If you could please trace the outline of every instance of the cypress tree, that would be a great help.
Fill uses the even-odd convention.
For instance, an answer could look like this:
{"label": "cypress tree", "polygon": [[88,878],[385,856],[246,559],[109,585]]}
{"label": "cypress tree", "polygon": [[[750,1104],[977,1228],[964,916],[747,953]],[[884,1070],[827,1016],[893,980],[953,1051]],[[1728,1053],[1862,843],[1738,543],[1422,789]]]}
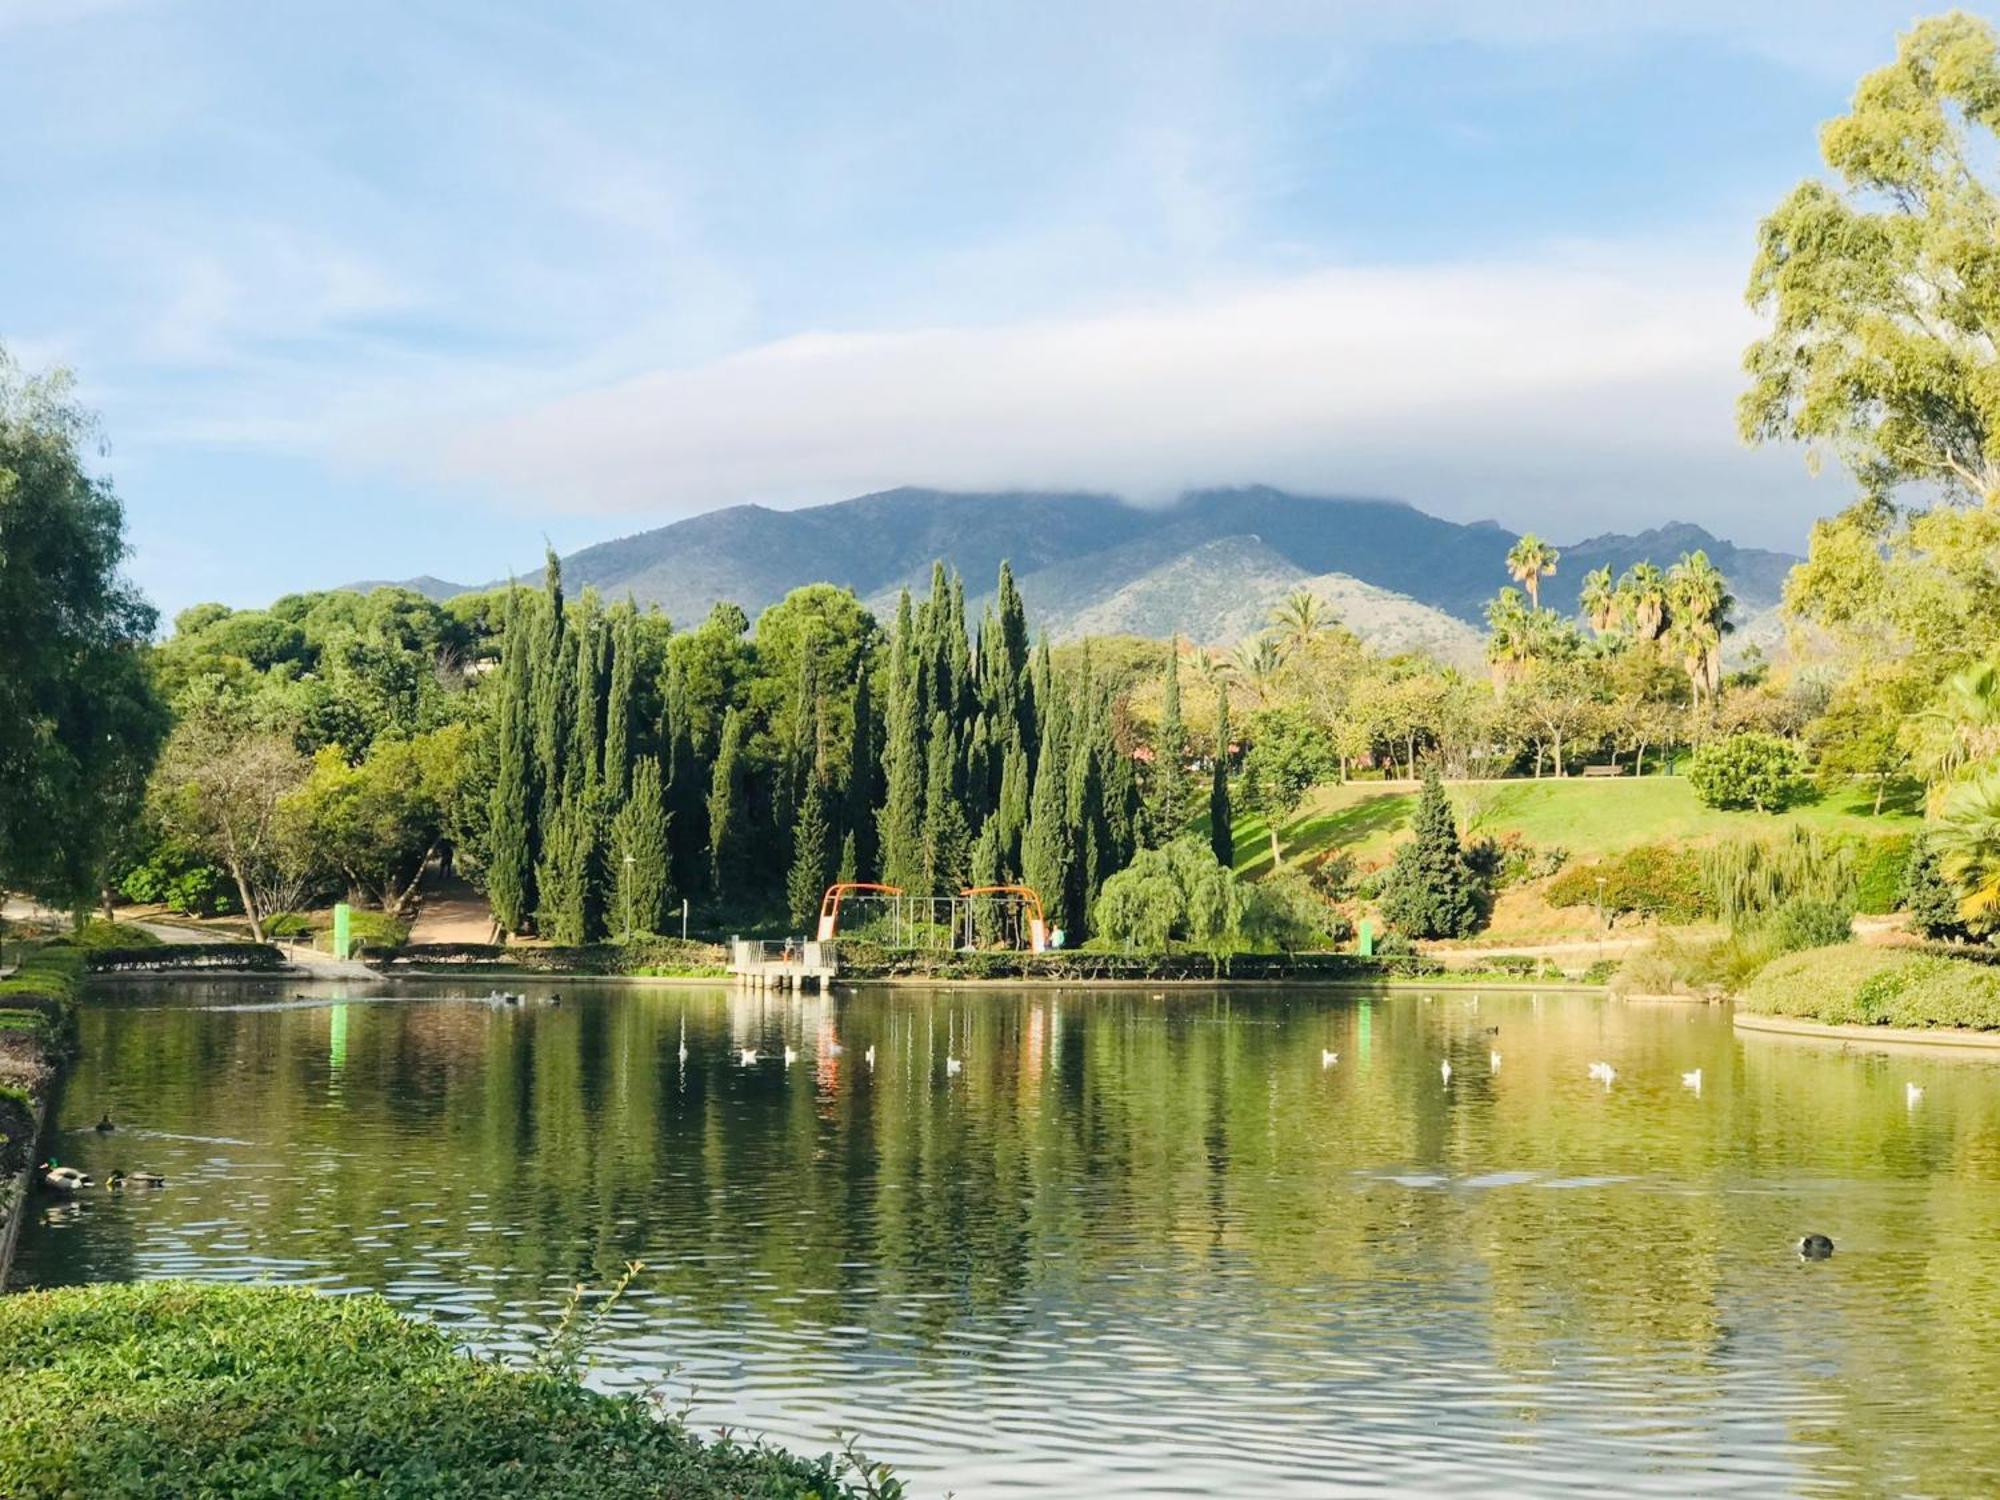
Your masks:
{"label": "cypress tree", "polygon": [[1211,849],[1218,863],[1227,869],[1234,867],[1233,821],[1228,780],[1230,732],[1226,690],[1217,684],[1217,711],[1209,804]]}
{"label": "cypress tree", "polygon": [[1381,910],[1386,921],[1410,937],[1421,939],[1468,936],[1477,927],[1481,910],[1476,878],[1464,858],[1451,805],[1434,767],[1426,772],[1420,800],[1412,821],[1413,837],[1399,847],[1381,891]]}
{"label": "cypress tree", "polygon": [[1042,734],[1022,855],[1023,882],[1039,894],[1051,926],[1070,929],[1068,903],[1072,846],[1068,819],[1062,715],[1059,701],[1052,689],[1040,698]]}
{"label": "cypress tree", "polygon": [[839,882],[852,883],[862,879],[857,846],[856,829],[850,828],[842,841],[840,862],[836,877]]}
{"label": "cypress tree", "polygon": [[860,871],[873,870],[876,796],[879,755],[870,686],[870,670],[864,658],[855,683],[852,739],[849,747],[847,779],[841,822],[845,830],[842,857],[842,880],[864,879]]}
{"label": "cypress tree", "polygon": [[594,835],[579,798],[558,792],[544,824],[544,851],[537,874],[540,902],[537,917],[538,932],[547,940],[561,946],[578,946],[588,941],[591,862]]}
{"label": "cypress tree", "polygon": [[1035,742],[1032,701],[1028,680],[1030,646],[1024,605],[1007,561],[1000,564],[996,610],[998,670],[996,674],[1004,690],[1003,711],[1012,722],[995,724],[996,736],[1018,735],[1022,746],[1032,753]]}
{"label": "cypress tree", "polygon": [[664,799],[663,777],[658,759],[645,755],[632,767],[629,794],[612,821],[612,870],[614,901],[608,916],[617,931],[658,933],[664,929],[670,896],[669,816]]}
{"label": "cypress tree", "polygon": [[793,921],[802,924],[811,920],[818,909],[827,883],[831,834],[827,819],[823,778],[815,771],[810,775],[794,826],[792,863],[787,882],[788,905]]}
{"label": "cypress tree", "polygon": [[742,713],[733,706],[726,711],[717,758],[711,774],[711,788],[707,805],[709,831],[711,888],[719,899],[737,899],[743,895],[749,872],[747,862],[748,817],[745,802],[745,769],[742,762],[746,729]]}
{"label": "cypress tree", "polygon": [[607,648],[610,654],[603,751],[604,784],[614,805],[622,804],[631,790],[634,752],[633,696],[637,649],[637,608],[629,599],[612,612]]}
{"label": "cypress tree", "polygon": [[1029,779],[1027,754],[1017,734],[1008,747],[1004,760],[999,806],[989,823],[995,829],[999,864],[1003,878],[1017,874],[1021,868],[1023,839],[1029,819]]}
{"label": "cypress tree", "polygon": [[914,892],[923,884],[924,870],[922,785],[926,770],[913,692],[891,706],[890,744],[886,767],[887,791],[880,821],[880,856],[883,882]]}
{"label": "cypress tree", "polygon": [[496,926],[503,935],[520,931],[535,904],[531,809],[532,754],[529,685],[530,647],[518,590],[510,587],[506,604],[501,671],[496,777],[489,805],[488,893]]}
{"label": "cypress tree", "polygon": [[1182,717],[1178,662],[1178,635],[1170,643],[1159,731],[1157,738],[1153,771],[1154,795],[1150,821],[1150,837],[1153,847],[1163,847],[1177,836],[1187,817],[1186,732]]}
{"label": "cypress tree", "polygon": [[665,769],[669,843],[673,865],[673,886],[685,893],[705,888],[707,835],[706,784],[693,746],[690,714],[686,703],[685,674],[670,661],[663,675],[661,740],[666,749]]}
{"label": "cypress tree", "polygon": [[[970,859],[970,885],[978,888],[1003,884],[1000,865],[1000,841],[996,820],[989,819],[974,842]],[[976,938],[981,946],[995,945],[1003,937],[997,904],[989,899],[977,899],[974,909]]]}
{"label": "cypress tree", "polygon": [[603,623],[595,591],[586,589],[571,625],[576,660],[568,686],[573,696],[569,720],[569,752],[563,775],[566,785],[582,789],[586,797],[593,801],[602,782],[603,752]]}
{"label": "cypress tree", "polygon": [[953,895],[965,884],[970,835],[960,803],[953,790],[956,755],[949,717],[941,707],[932,717],[928,747],[928,778],[922,835],[922,889],[933,895]]}
{"label": "cypress tree", "polygon": [[529,672],[533,700],[535,773],[534,802],[538,816],[550,811],[543,804],[553,804],[562,779],[563,760],[567,745],[567,714],[572,706],[567,688],[569,662],[565,649],[566,609],[562,588],[560,564],[551,548],[546,556],[543,592],[535,618]]}

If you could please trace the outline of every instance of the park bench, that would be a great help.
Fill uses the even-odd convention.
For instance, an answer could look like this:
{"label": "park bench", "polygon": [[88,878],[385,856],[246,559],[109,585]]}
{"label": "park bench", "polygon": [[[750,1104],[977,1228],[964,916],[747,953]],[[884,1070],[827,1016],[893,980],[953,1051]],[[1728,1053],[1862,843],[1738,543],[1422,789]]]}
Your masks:
{"label": "park bench", "polygon": [[1584,766],[1582,773],[1584,777],[1614,777],[1623,775],[1625,768],[1616,764],[1594,764]]}

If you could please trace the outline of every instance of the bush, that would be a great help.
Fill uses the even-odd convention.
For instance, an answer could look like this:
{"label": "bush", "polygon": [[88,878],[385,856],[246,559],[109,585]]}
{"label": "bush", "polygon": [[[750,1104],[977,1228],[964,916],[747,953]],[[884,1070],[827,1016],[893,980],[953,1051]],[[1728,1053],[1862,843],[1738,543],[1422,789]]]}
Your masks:
{"label": "bush", "polygon": [[1335,946],[1351,932],[1346,919],[1321,898],[1306,875],[1286,870],[1254,884],[1241,920],[1241,931],[1251,950],[1292,952]]}
{"label": "bush", "polygon": [[1961,915],[1958,894],[1942,876],[1935,847],[1923,836],[1912,839],[1897,904],[1909,912],[1914,927],[1925,936],[1935,940],[1962,941],[1974,935]]}
{"label": "bush", "polygon": [[1811,796],[1813,788],[1799,750],[1786,739],[1759,732],[1740,732],[1705,742],[1695,750],[1686,775],[1698,798],[1709,807],[1721,809],[1749,809],[1769,813],[1779,812]]}
{"label": "bush", "polygon": [[86,969],[93,974],[127,973],[212,968],[268,972],[286,968],[285,956],[275,947],[266,944],[221,942],[213,943],[158,943],[148,947],[100,949],[83,955]]}
{"label": "bush", "polygon": [[1915,1028],[1947,1026],[1987,1030],[2000,1029],[2000,971],[1960,959],[1849,944],[1800,952],[1774,960],[1740,995],[1737,1003],[1754,1013],[1790,1016],[1833,1024],[1884,1025]]}
{"label": "bush", "polygon": [[235,885],[224,870],[176,842],[166,840],[154,848],[147,860],[127,871],[118,883],[121,894],[134,903],[164,905],[168,910],[192,916],[210,917],[230,914],[240,909]]}
{"label": "bush", "polygon": [[1856,888],[1856,850],[1851,842],[1833,840],[1804,826],[1796,826],[1780,839],[1736,839],[1706,849],[1700,856],[1700,869],[1716,913],[1737,927],[1760,925],[1790,901],[1805,899],[1840,907],[1852,913]]}
{"label": "bush", "polygon": [[129,924],[106,921],[100,918],[90,920],[67,938],[68,944],[83,951],[90,951],[114,948],[139,948],[159,945],[160,939],[142,928]]}
{"label": "bush", "polygon": [[[703,1441],[635,1395],[601,1395],[556,1370],[521,1371],[458,1353],[443,1331],[407,1320],[376,1295],[327,1297],[302,1289],[144,1282],[23,1293],[0,1300],[0,1492],[9,1495],[415,1495],[576,1497],[580,1500],[623,1500],[627,1497],[852,1497],[843,1462],[830,1455],[809,1461],[772,1448]],[[894,1479],[882,1478],[881,1493],[901,1494]]]}
{"label": "bush", "polygon": [[1845,943],[1852,937],[1852,911],[1839,902],[1796,896],[1782,905],[1771,915],[1770,926],[1772,941],[1780,952],[1787,953]]}
{"label": "bush", "polygon": [[1693,922],[1713,914],[1714,909],[1696,855],[1671,845],[1639,845],[1596,862],[1566,867],[1547,887],[1543,898],[1552,906],[1597,906],[1601,896],[1604,911],[1610,919],[1636,914],[1671,923]]}
{"label": "bush", "polygon": [[1857,912],[1873,915],[1887,914],[1899,910],[1914,840],[1908,833],[1875,837],[1864,842],[1855,860],[1855,903]]}

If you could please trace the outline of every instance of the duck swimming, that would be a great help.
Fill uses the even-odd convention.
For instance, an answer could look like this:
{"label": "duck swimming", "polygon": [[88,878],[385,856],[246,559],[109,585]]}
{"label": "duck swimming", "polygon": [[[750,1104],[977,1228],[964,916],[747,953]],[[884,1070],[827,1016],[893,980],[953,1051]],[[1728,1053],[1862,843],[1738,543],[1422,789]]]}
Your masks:
{"label": "duck swimming", "polygon": [[94,1128],[99,1133],[113,1133],[117,1128],[109,1115],[108,1110],[102,1113],[100,1120]]}
{"label": "duck swimming", "polygon": [[51,1161],[42,1163],[40,1169],[44,1185],[51,1190],[62,1193],[72,1193],[79,1189],[93,1186],[93,1179],[76,1168],[61,1166]]}
{"label": "duck swimming", "polygon": [[1814,1260],[1823,1260],[1829,1258],[1834,1252],[1834,1243],[1824,1234],[1810,1233],[1800,1239],[1797,1247],[1799,1256],[1803,1259]]}
{"label": "duck swimming", "polygon": [[107,1188],[115,1191],[126,1187],[149,1188],[162,1188],[167,1184],[164,1175],[144,1170],[127,1172],[122,1169],[117,1169],[109,1174],[106,1183]]}

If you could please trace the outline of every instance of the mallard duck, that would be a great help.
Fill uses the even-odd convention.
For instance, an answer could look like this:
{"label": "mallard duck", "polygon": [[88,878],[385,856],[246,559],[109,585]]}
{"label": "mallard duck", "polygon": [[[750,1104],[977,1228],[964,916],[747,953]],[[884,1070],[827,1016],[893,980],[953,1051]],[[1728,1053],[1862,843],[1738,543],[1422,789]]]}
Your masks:
{"label": "mallard duck", "polygon": [[110,1173],[105,1186],[112,1190],[119,1190],[125,1187],[152,1188],[162,1188],[167,1184],[164,1175],[143,1170],[129,1172],[119,1169]]}
{"label": "mallard duck", "polygon": [[94,1128],[99,1133],[113,1133],[117,1128],[109,1115],[108,1110],[102,1113],[100,1120]]}
{"label": "mallard duck", "polygon": [[62,1193],[70,1193],[93,1185],[93,1179],[78,1169],[58,1165],[53,1162],[44,1162],[40,1168],[44,1185],[51,1190]]}

